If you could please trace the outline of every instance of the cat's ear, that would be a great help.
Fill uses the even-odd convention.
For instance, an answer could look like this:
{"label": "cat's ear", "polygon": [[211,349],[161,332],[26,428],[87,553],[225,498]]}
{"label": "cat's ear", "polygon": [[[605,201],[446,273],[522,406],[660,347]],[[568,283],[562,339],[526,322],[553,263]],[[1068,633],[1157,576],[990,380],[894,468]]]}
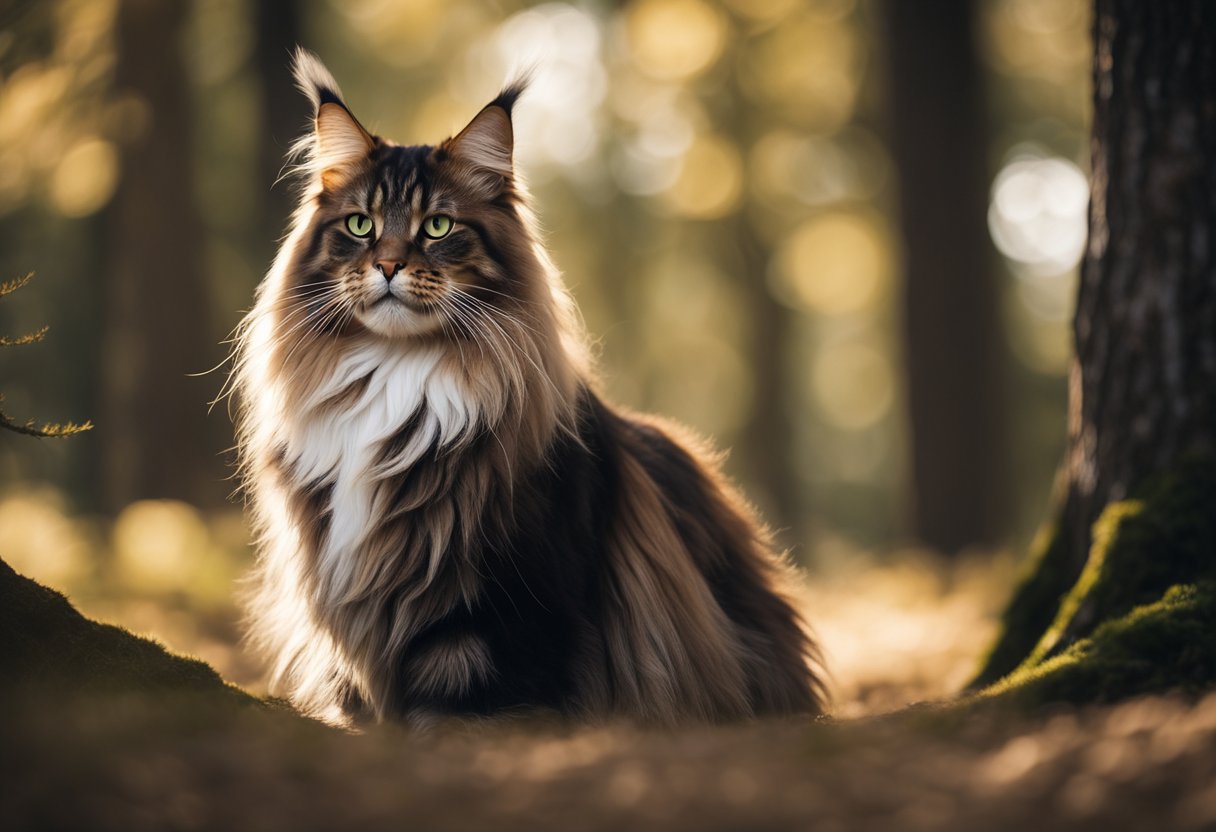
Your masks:
{"label": "cat's ear", "polygon": [[513,137],[512,111],[515,104],[526,88],[527,79],[521,79],[507,86],[492,102],[482,109],[462,131],[445,143],[445,148],[454,158],[463,159],[479,169],[510,180],[513,176]]}
{"label": "cat's ear", "polygon": [[311,137],[305,137],[311,143],[307,164],[326,186],[333,186],[347,179],[365,164],[369,153],[375,146],[375,139],[367,132],[350,111],[342,99],[338,85],[331,74],[314,54],[302,48],[297,48],[294,61],[294,74],[297,84],[314,106],[314,129]]}

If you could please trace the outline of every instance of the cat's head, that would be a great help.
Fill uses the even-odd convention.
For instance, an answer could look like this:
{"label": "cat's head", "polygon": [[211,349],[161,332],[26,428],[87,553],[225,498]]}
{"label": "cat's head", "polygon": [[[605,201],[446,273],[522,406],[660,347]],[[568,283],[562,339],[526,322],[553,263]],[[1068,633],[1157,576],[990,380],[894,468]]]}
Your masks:
{"label": "cat's head", "polygon": [[369,133],[346,105],[331,75],[314,55],[299,49],[295,63],[296,80],[314,106],[313,130],[301,140],[304,209],[299,215],[307,227],[296,238],[283,301],[287,317],[316,332],[346,333],[363,330],[388,339],[454,337],[492,325],[493,312],[524,305],[546,287],[535,286],[538,267],[533,237],[523,214],[513,163],[512,108],[525,86],[514,82],[482,109],[460,133],[435,146],[402,145]]}

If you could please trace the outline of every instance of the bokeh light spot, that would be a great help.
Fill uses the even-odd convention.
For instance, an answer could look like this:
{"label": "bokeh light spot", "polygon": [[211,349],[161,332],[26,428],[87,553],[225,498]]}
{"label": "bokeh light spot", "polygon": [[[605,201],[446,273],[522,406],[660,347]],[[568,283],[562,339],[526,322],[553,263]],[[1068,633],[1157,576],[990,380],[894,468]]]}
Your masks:
{"label": "bokeh light spot", "polygon": [[993,183],[988,219],[992,239],[1002,254],[1038,274],[1060,274],[1075,267],[1083,254],[1087,237],[1088,182],[1083,172],[1069,160],[1058,157],[1035,157],[1022,154],[1016,157],[1001,170]]}
{"label": "bokeh light spot", "polygon": [[986,48],[982,51],[986,59],[1004,73],[1042,79],[1058,84],[1067,80],[1081,81],[1088,72],[1091,61],[1090,24],[1090,4],[1083,0],[996,0],[985,6],[983,32]]}
{"label": "bokeh light spot", "polygon": [[736,146],[726,139],[708,134],[695,138],[684,156],[681,169],[673,184],[664,194],[666,206],[674,213],[692,219],[711,219],[725,216],[735,209],[740,199],[743,180],[742,162]]}
{"label": "bokeh light spot", "polygon": [[196,509],[182,502],[163,500],[134,502],[121,512],[114,525],[112,543],[116,565],[129,585],[150,592],[169,592],[189,589],[205,560],[209,547],[209,535],[206,524]]}
{"label": "bokeh light spot", "polygon": [[826,315],[844,315],[862,310],[877,302],[891,278],[890,236],[877,217],[855,212],[825,214],[812,218],[797,228],[781,245],[770,273],[770,284],[776,296],[788,305]]}
{"label": "bokeh light spot", "polygon": [[71,89],[71,72],[63,67],[45,67],[35,62],[19,68],[0,87],[0,147],[18,143],[24,134],[38,130],[61,103]]}
{"label": "bokeh light spot", "polygon": [[727,6],[736,13],[757,23],[768,24],[777,21],[799,8],[816,16],[827,18],[840,17],[852,10],[855,0],[725,0]]}
{"label": "bokeh light spot", "polygon": [[425,99],[414,115],[410,135],[417,137],[417,140],[435,144],[459,132],[470,119],[468,108],[455,100],[446,89]]}
{"label": "bokeh light spot", "polygon": [[57,166],[50,182],[50,197],[57,212],[66,217],[76,218],[90,215],[103,208],[113,194],[117,183],[118,171],[117,155],[112,143],[95,137],[90,137],[74,145],[64,156]]}
{"label": "bokeh light spot", "polygon": [[396,66],[411,66],[428,60],[441,40],[435,35],[450,10],[445,4],[424,0],[346,0],[331,4],[350,21],[352,27],[376,54],[378,58]]}
{"label": "bokeh light spot", "polygon": [[599,111],[609,85],[603,61],[601,22],[588,12],[564,3],[546,3],[508,17],[487,39],[475,43],[467,53],[471,77],[512,78],[533,69],[527,93],[521,101],[519,118],[514,119],[516,159],[523,169],[540,181],[558,170],[576,179],[592,171],[587,162],[597,151],[602,133],[599,124]]}
{"label": "bokeh light spot", "polygon": [[864,46],[847,20],[821,19],[804,14],[776,27],[761,40],[745,62],[741,79],[752,99],[784,112],[790,121],[822,134],[828,134],[841,128],[852,118],[863,67]]}
{"label": "bokeh light spot", "polygon": [[51,491],[34,490],[27,494],[10,496],[0,502],[0,547],[4,560],[19,571],[39,581],[59,588],[72,587],[90,572],[89,553],[91,543],[67,514],[63,498]]}
{"label": "bokeh light spot", "polygon": [[641,0],[628,7],[625,21],[628,40],[634,61],[643,72],[661,80],[677,80],[689,78],[706,70],[720,55],[726,40],[726,23],[721,14],[703,0]]}

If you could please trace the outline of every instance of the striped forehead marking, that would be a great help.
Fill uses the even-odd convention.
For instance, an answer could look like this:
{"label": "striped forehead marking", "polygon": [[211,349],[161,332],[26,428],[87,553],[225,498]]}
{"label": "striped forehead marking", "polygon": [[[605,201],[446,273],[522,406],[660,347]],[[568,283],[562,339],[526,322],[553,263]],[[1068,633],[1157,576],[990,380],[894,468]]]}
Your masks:
{"label": "striped forehead marking", "polygon": [[423,220],[423,189],[420,184],[414,186],[410,201],[410,237],[416,237],[421,227]]}
{"label": "striped forehead marking", "polygon": [[368,196],[369,213],[378,218],[385,224],[401,224],[411,237],[418,235],[425,217],[430,195],[430,175],[427,164],[431,148],[424,146],[399,147],[395,146],[388,149],[379,166],[375,184]]}

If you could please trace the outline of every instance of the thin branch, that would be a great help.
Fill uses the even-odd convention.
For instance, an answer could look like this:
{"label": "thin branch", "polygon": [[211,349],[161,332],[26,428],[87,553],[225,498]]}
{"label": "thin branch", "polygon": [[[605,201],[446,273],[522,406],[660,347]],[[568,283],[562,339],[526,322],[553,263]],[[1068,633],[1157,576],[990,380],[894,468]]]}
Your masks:
{"label": "thin branch", "polygon": [[49,330],[49,326],[44,326],[36,332],[13,338],[5,336],[0,336],[0,347],[21,346],[42,341]]}
{"label": "thin branch", "polygon": [[72,422],[64,423],[45,423],[40,426],[30,419],[23,423],[15,420],[2,410],[0,410],[0,428],[5,430],[24,435],[42,438],[63,438],[84,432],[92,429],[94,425],[90,422],[78,424]]}
{"label": "thin branch", "polygon": [[[33,420],[19,422],[0,409],[0,429],[23,435],[44,438],[63,438],[91,430],[93,426],[91,422],[79,424],[73,422],[36,424]],[[43,340],[50,328],[45,326],[35,332],[16,337],[0,336],[0,347],[20,346],[35,343]],[[0,283],[0,299],[22,288],[32,280],[35,273],[31,272],[22,277]],[[0,394],[0,405],[4,400],[3,394]]]}
{"label": "thin branch", "polygon": [[34,272],[28,272],[25,276],[4,282],[0,282],[0,297],[3,297],[27,285],[34,278]]}

